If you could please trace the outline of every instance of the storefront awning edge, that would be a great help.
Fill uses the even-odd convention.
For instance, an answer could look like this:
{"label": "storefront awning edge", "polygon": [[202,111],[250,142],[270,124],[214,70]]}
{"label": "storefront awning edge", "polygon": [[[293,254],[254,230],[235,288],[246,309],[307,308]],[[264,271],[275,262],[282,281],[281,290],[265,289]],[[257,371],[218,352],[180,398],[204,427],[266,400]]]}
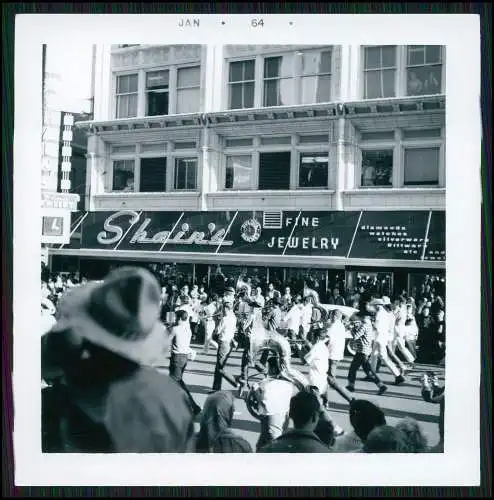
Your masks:
{"label": "storefront awning edge", "polygon": [[109,250],[87,249],[49,248],[49,254],[88,258],[121,259],[135,260],[166,261],[189,263],[220,264],[276,266],[335,267],[353,266],[358,267],[383,267],[445,269],[446,265],[445,261],[411,260],[385,259],[349,259],[342,257],[301,256],[297,255],[276,255],[232,254],[225,253],[217,254],[211,254],[191,252],[162,252],[137,250]]}

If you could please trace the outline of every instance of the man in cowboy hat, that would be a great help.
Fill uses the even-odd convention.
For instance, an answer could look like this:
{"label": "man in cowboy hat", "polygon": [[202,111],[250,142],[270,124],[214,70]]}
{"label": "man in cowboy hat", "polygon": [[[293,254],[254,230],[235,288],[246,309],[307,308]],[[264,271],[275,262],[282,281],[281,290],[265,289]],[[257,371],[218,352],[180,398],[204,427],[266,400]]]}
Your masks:
{"label": "man in cowboy hat", "polygon": [[58,412],[43,407],[41,413],[51,410],[51,423],[46,426],[63,430],[59,452],[118,452],[139,453],[188,452],[192,443],[194,418],[189,399],[178,383],[154,367],[162,361],[169,343],[164,326],[159,322],[160,304],[160,288],[152,274],[142,268],[122,267],[111,272],[102,283],[92,282],[69,291],[60,301],[58,322],[42,339],[42,376],[46,381],[54,384],[52,401],[59,401]]}

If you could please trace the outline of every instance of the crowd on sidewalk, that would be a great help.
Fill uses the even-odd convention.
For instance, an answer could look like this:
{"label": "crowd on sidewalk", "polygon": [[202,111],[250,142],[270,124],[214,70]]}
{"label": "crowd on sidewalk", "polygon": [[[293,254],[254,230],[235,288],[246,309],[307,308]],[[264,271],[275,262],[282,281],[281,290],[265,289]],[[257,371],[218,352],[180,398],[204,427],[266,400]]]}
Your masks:
{"label": "crowd on sidewalk", "polygon": [[[379,380],[380,365],[386,366],[395,376],[395,384],[402,383],[409,368],[424,351],[419,322],[414,317],[421,304],[402,296],[392,302],[387,296],[362,297],[359,306],[349,319],[337,309],[327,315],[321,306],[317,291],[307,282],[293,292],[288,286],[280,293],[272,283],[264,290],[238,277],[234,286],[216,277],[213,287],[165,285],[144,268],[124,268],[113,270],[103,281],[42,279],[42,314],[54,316],[50,326],[45,324],[42,339],[43,417],[43,441],[45,451],[75,452],[252,452],[252,447],[232,430],[235,396],[221,388],[225,358],[237,347],[243,348],[242,371],[234,382],[245,383],[245,369],[253,363],[256,352],[253,325],[259,324],[270,340],[275,339],[280,350],[260,360],[266,377],[256,389],[261,411],[257,452],[407,452],[442,451],[444,393],[433,373],[425,376],[422,382],[423,399],[440,405],[440,443],[430,449],[418,422],[406,418],[394,426],[388,425],[383,411],[371,402],[353,397],[357,370],[361,367],[383,395],[387,387]],[[187,363],[196,354],[191,348],[192,337],[202,341],[204,350],[217,348],[217,361],[210,394],[203,408],[195,402],[183,379]],[[349,402],[349,418],[354,432],[344,433],[332,423],[329,404],[333,388]],[[348,374],[348,386],[341,388],[334,377],[337,364],[343,359],[348,332],[354,356]],[[307,383],[298,384],[288,359],[297,355],[310,369]],[[439,362],[444,356],[444,333],[440,352],[429,353]],[[162,371],[169,353],[169,376]],[[193,424],[200,421],[200,432],[196,435]]]}

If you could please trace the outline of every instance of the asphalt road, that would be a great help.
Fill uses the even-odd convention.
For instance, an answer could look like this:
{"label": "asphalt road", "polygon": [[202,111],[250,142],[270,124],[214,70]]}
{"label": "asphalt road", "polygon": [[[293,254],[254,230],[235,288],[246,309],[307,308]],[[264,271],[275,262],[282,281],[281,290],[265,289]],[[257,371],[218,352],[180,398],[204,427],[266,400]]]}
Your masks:
{"label": "asphalt road", "polygon": [[[406,382],[399,386],[393,385],[394,377],[385,367],[380,369],[380,377],[388,387],[388,391],[382,396],[377,395],[377,389],[374,383],[359,380],[366,375],[360,370],[357,376],[355,398],[370,400],[381,407],[385,413],[388,424],[393,425],[406,416],[411,417],[419,421],[428,439],[429,445],[434,446],[439,440],[439,405],[423,401],[420,391],[421,387],[420,378],[425,371],[432,370],[437,373],[441,386],[444,381],[444,369],[436,366],[416,365],[415,369],[408,374]],[[212,388],[213,376],[216,359],[216,352],[212,348],[208,354],[202,353],[202,346],[192,345],[197,353],[196,359],[189,362],[185,370],[184,379],[197,403],[202,406]],[[236,398],[236,410],[233,427],[237,433],[249,441],[254,449],[260,430],[260,423],[250,415],[243,400]],[[335,423],[347,431],[351,430],[348,414],[348,402],[333,390],[334,397],[330,402],[331,415]],[[232,353],[225,368],[225,372],[232,377],[240,373],[241,350]],[[351,358],[345,358],[338,367],[336,377],[342,386],[346,387],[346,379]],[[307,375],[307,367],[302,365],[300,361],[292,358],[292,365]],[[236,395],[237,391],[223,378],[223,390],[231,390]]]}

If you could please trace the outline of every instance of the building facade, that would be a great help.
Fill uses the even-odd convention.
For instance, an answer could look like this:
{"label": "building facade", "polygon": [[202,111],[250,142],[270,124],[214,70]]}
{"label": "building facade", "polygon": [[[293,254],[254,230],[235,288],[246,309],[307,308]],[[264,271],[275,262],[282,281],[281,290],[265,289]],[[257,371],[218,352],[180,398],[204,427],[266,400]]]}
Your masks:
{"label": "building facade", "polygon": [[97,46],[95,70],[94,119],[77,125],[88,133],[88,200],[80,240],[53,250],[51,255],[69,257],[85,272],[91,268],[104,270],[113,260],[177,264],[195,280],[200,276],[210,276],[217,264],[237,275],[239,268],[250,268],[268,280],[286,281],[287,275],[312,273],[328,287],[339,281],[350,287],[361,273],[371,273],[384,279],[393,290],[410,289],[422,275],[445,272],[445,48],[440,46],[355,46],[191,45],[181,46]]}

